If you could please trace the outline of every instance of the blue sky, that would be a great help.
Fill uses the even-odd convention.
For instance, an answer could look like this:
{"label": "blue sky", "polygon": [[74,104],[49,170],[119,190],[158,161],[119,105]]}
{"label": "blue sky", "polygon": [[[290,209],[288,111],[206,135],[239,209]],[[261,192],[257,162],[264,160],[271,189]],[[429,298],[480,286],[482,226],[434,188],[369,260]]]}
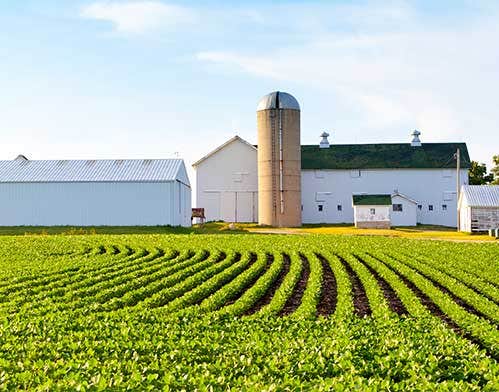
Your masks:
{"label": "blue sky", "polygon": [[318,143],[323,130],[331,132],[331,143],[408,142],[413,129],[420,129],[422,142],[465,141],[473,159],[490,164],[492,155],[499,154],[499,1],[326,1],[322,2],[288,1],[223,2],[219,1],[154,1],[0,0],[0,159],[11,159],[21,152],[33,159],[108,158],[156,158],[182,156],[190,164],[237,133],[250,142],[256,142],[255,109],[259,98],[270,91],[280,90],[292,93],[302,105],[302,144]]}

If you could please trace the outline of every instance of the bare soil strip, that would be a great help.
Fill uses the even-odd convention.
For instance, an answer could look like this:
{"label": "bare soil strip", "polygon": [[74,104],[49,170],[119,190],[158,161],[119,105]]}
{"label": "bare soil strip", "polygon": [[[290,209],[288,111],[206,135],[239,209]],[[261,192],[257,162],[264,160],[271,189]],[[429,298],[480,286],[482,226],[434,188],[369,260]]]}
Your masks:
{"label": "bare soil strip", "polygon": [[321,296],[319,302],[317,306],[317,315],[327,317],[334,313],[336,308],[337,300],[337,285],[335,277],[332,271],[328,261],[320,254],[316,254],[316,255],[322,263],[323,277],[321,292]]}
{"label": "bare soil strip", "polygon": [[353,255],[356,259],[366,267],[375,278],[383,292],[385,298],[391,310],[399,315],[407,315],[408,311],[401,300],[393,289],[384,278],[381,277],[378,272],[365,262],[361,257],[357,255]]}
{"label": "bare soil strip", "polygon": [[[257,280],[266,272],[274,260],[274,256],[272,254],[266,253],[267,263],[265,267],[262,271],[249,281],[248,281],[243,289],[234,297],[225,303],[223,306],[227,306],[232,304],[238,300],[244,293],[247,289],[254,285]],[[252,254],[252,260],[246,269],[246,270],[255,262],[257,258],[256,254]],[[254,260],[253,258],[254,255]]]}
{"label": "bare soil strip", "polygon": [[470,313],[483,318],[487,320],[493,324],[497,326],[497,322],[492,319],[488,316],[484,314],[480,311],[452,292],[446,287],[424,273],[416,269],[404,262],[393,256],[390,256],[395,259],[399,262],[416,271],[422,276],[428,280],[438,288],[442,292],[450,296],[455,302],[466,310]]}
{"label": "bare soil strip", "polygon": [[249,315],[256,313],[263,307],[269,304],[274,296],[277,289],[281,286],[282,282],[289,271],[290,267],[290,258],[288,254],[283,254],[284,264],[283,262],[283,267],[280,272],[276,280],[269,288],[265,294],[244,314]]}
{"label": "bare soil strip", "polygon": [[303,295],[309,278],[310,272],[310,268],[308,260],[306,257],[300,254],[300,258],[302,262],[303,266],[300,277],[290,297],[287,301],[282,310],[280,311],[279,316],[284,316],[288,315],[292,313],[300,306]]}
{"label": "bare soil strip", "polygon": [[354,311],[355,314],[360,317],[370,316],[372,313],[367,296],[365,289],[356,273],[353,270],[347,261],[340,256],[341,255],[335,254],[339,259],[345,268],[349,276],[351,282],[353,295]]}
{"label": "bare soil strip", "polygon": [[[497,305],[499,305],[499,301],[489,296],[478,289],[450,274],[445,270],[440,268],[436,265],[434,265],[418,257],[416,260],[420,263],[424,264],[439,271],[444,274],[450,278],[457,280],[462,284],[479,295],[484,297],[488,299],[489,301],[493,302]],[[484,282],[490,285],[495,287],[493,284],[483,278],[469,272],[470,271],[465,271],[461,269],[460,271],[467,273],[476,277],[480,279]],[[406,254],[405,254],[405,256],[411,256]],[[396,258],[393,255],[391,256]]]}
{"label": "bare soil strip", "polygon": [[487,352],[488,355],[497,360],[499,360],[499,358],[491,353],[481,341],[462,329],[446,314],[423,292],[410,280],[401,274],[382,260],[372,255],[371,256],[379,261],[398,276],[411,291],[413,291],[420,301],[432,314],[440,319],[457,334],[475,344]]}
{"label": "bare soil strip", "polygon": [[[225,259],[227,256],[225,252],[221,252],[221,254],[219,255],[215,261],[215,263],[217,263]],[[233,262],[232,264],[234,264],[240,261],[242,257],[241,252],[240,254],[239,252],[234,255]],[[193,305],[198,305],[207,297],[202,297],[204,298],[200,298],[196,301],[191,304]],[[256,254],[255,256],[255,261],[256,259]],[[208,296],[212,294],[211,292]],[[218,287],[217,290],[219,289]]]}

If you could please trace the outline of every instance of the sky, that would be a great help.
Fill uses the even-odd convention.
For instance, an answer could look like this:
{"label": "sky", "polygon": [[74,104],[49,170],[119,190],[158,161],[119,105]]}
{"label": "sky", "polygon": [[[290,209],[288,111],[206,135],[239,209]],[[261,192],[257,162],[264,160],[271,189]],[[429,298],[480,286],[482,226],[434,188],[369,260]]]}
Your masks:
{"label": "sky", "polygon": [[484,0],[399,1],[194,1],[132,0],[128,1],[80,0],[0,0],[0,159],[12,159],[21,153],[32,159],[184,158],[188,166],[236,134],[256,144],[256,105],[263,95],[276,90],[289,92],[297,98],[302,108],[302,144],[319,144],[321,132],[327,130],[332,144],[410,142],[413,129],[420,130],[422,142],[466,142],[472,159],[491,165],[492,155],[499,153],[499,2]]}

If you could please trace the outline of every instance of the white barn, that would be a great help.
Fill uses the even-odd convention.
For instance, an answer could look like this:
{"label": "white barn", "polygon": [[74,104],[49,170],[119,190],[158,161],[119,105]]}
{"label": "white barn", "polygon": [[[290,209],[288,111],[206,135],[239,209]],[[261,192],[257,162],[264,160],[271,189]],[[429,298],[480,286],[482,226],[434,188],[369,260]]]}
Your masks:
{"label": "white barn", "polygon": [[156,225],[191,226],[191,189],[184,162],[180,159],[142,160],[28,160],[21,155],[14,161],[0,161],[0,226],[149,226]]}
{"label": "white barn", "polygon": [[[457,227],[457,176],[456,163],[453,156],[459,148],[461,156],[460,185],[467,185],[470,160],[465,143],[421,143],[416,136],[412,143],[335,145],[323,140],[319,145],[302,145],[301,153],[302,165],[301,178],[302,200],[302,223],[354,223],[354,211],[352,205],[352,194],[399,194],[394,203],[403,205],[402,210],[392,215],[395,220],[391,226],[425,224]],[[196,206],[204,209],[208,220],[217,220],[245,222],[257,222],[257,192],[258,187],[257,168],[257,147],[236,136],[216,149],[193,165],[196,172]]]}
{"label": "white barn", "polygon": [[222,220],[228,222],[256,222],[258,218],[258,199],[257,148],[236,135],[219,147],[193,164],[196,171],[197,207],[205,208],[205,216],[207,221],[213,221]]}
{"label": "white barn", "polygon": [[499,185],[468,185],[461,188],[458,208],[460,216],[459,230],[466,232],[475,232],[486,231],[490,229],[499,229]]}

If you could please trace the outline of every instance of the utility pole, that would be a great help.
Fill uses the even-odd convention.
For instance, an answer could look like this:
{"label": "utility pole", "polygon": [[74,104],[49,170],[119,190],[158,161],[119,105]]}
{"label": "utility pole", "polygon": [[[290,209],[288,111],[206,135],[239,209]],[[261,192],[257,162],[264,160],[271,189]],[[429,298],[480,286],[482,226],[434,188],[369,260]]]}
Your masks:
{"label": "utility pole", "polygon": [[456,153],[456,157],[457,165],[456,164],[457,172],[457,202],[456,206],[457,214],[457,230],[459,233],[460,227],[460,214],[459,207],[460,187],[460,149],[458,148]]}

